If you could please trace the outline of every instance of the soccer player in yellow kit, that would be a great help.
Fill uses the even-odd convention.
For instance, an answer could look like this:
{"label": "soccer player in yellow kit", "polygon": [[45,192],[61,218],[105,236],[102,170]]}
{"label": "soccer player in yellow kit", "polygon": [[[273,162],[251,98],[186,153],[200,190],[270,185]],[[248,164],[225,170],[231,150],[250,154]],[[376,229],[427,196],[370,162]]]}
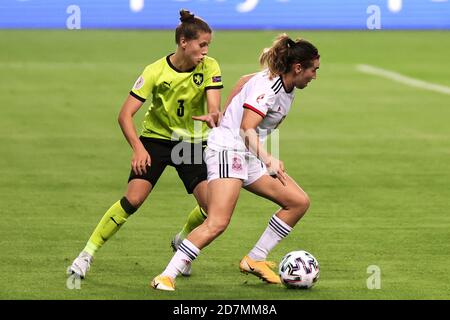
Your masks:
{"label": "soccer player in yellow kit", "polygon": [[[175,32],[177,47],[176,52],[160,59],[146,67],[135,83],[121,109],[118,120],[123,133],[133,150],[131,165],[132,169],[129,177],[127,190],[125,196],[111,206],[104,215],[90,237],[85,247],[67,270],[68,275],[76,275],[83,279],[91,265],[95,254],[143,203],[154,187],[167,165],[175,167],[188,193],[193,194],[199,204],[190,212],[190,217],[205,217],[207,208],[207,170],[201,154],[206,143],[208,126],[214,126],[218,120],[220,108],[220,96],[222,84],[220,67],[216,61],[207,55],[212,36],[212,31],[206,22],[185,10],[180,10],[180,23]],[[150,96],[151,103],[144,120],[141,134],[138,138],[133,121],[133,116]],[[198,116],[208,112],[209,123],[195,122],[191,117]],[[202,218],[189,227],[195,227],[202,222]]]}

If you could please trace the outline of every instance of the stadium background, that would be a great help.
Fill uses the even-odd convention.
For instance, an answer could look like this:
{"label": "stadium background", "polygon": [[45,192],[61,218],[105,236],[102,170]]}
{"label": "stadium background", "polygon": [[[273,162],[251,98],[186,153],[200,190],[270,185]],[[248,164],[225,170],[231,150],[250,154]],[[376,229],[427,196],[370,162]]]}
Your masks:
{"label": "stadium background", "polygon": [[[0,299],[351,299],[450,299],[449,216],[450,182],[450,64],[450,2],[440,0],[340,1],[310,0],[230,1],[226,0],[158,1],[65,1],[5,0],[0,3],[0,175]],[[171,237],[178,231],[194,202],[187,196],[173,169],[167,171],[150,197],[140,210],[98,254],[87,279],[78,288],[66,283],[65,269],[82,247],[104,211],[122,194],[129,168],[130,151],[116,122],[117,113],[127,93],[144,66],[175,49],[173,31],[178,22],[178,10],[184,7],[206,19],[215,30],[210,54],[220,62],[225,86],[224,98],[240,75],[258,70],[257,55],[281,32],[308,39],[318,46],[322,56],[318,79],[306,90],[298,92],[292,111],[280,130],[281,154],[289,172],[310,195],[313,202],[309,212],[289,237],[270,254],[276,262],[289,250],[304,249],[314,254],[321,264],[321,279],[312,291],[294,291],[266,284],[238,273],[237,263],[256,241],[276,206],[243,191],[228,231],[203,252],[195,263],[192,278],[178,280],[175,294],[147,289],[148,282],[163,269],[172,255],[169,245]],[[143,107],[136,117],[137,128],[145,111]]]}

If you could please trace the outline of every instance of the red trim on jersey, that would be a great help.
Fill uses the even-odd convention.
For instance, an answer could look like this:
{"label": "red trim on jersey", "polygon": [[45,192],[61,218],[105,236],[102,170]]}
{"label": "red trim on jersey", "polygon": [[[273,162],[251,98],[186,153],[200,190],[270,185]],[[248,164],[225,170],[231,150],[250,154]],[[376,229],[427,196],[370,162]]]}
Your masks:
{"label": "red trim on jersey", "polygon": [[264,118],[265,116],[265,114],[259,110],[252,106],[248,104],[244,103],[243,108],[246,108],[251,110],[255,112],[259,115]]}

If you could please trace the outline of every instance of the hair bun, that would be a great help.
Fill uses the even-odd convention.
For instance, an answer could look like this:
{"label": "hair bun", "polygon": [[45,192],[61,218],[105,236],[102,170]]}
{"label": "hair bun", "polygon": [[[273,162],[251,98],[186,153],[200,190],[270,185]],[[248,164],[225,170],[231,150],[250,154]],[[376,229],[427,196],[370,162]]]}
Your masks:
{"label": "hair bun", "polygon": [[287,40],[287,47],[290,48],[295,46],[296,44],[296,42],[289,38]]}
{"label": "hair bun", "polygon": [[183,9],[181,10],[180,11],[180,21],[182,22],[186,22],[193,21],[195,16],[190,11]]}

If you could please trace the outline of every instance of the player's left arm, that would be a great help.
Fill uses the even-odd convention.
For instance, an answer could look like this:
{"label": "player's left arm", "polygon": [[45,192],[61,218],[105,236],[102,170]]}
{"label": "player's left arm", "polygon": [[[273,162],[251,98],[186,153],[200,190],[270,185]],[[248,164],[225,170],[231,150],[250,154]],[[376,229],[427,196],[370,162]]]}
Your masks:
{"label": "player's left arm", "polygon": [[217,126],[221,118],[220,106],[221,104],[221,89],[210,89],[206,91],[206,96],[207,104],[208,116],[210,116],[210,121],[207,121],[209,127],[211,128]]}
{"label": "player's left arm", "polygon": [[[208,103],[208,113],[212,115],[209,118],[206,114],[205,116],[193,117],[194,119],[203,121],[207,122],[210,128],[217,125],[220,121],[226,109],[231,102],[234,97],[241,91],[243,87],[256,73],[246,75],[242,76],[234,86],[231,91],[227,98],[226,102],[225,102],[223,110],[220,110],[220,106],[216,109],[215,104],[218,99],[214,97],[217,93],[214,93],[215,90],[208,90],[207,93],[209,92],[213,93],[209,96],[209,98],[207,94],[207,98],[208,102],[210,97],[212,102],[211,105],[214,105],[210,111],[209,106],[210,104]],[[220,92],[218,100],[220,105]]]}
{"label": "player's left arm", "polygon": [[220,111],[221,95],[221,89],[210,89],[206,91],[206,95],[207,107],[208,114],[199,116],[192,116],[192,119],[205,122],[208,126],[210,128],[216,127],[221,120],[222,114]]}
{"label": "player's left arm", "polygon": [[192,118],[195,120],[203,121],[207,123],[208,127],[212,128],[217,126],[220,121],[222,115],[220,110],[221,100],[221,90],[223,86],[220,67],[216,60],[209,57],[205,62],[206,66],[205,79],[205,91],[207,107],[208,114],[200,116],[193,116]]}

